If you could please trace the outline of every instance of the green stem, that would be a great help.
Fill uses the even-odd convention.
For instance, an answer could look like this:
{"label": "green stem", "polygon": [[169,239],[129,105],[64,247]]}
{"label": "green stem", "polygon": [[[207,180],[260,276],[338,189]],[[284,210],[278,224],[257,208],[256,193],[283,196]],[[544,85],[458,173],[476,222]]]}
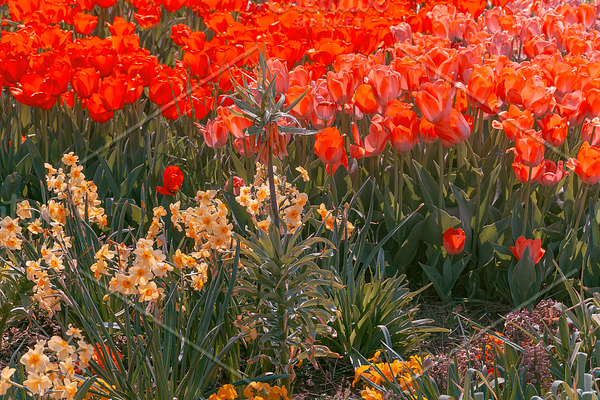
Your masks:
{"label": "green stem", "polygon": [[438,201],[440,209],[443,209],[444,199],[444,154],[442,142],[441,140],[438,140],[438,155],[439,159],[438,163],[439,173],[439,188]]}
{"label": "green stem", "polygon": [[585,208],[586,200],[587,196],[590,186],[589,184],[585,184],[585,185],[581,198],[579,207],[575,221],[575,224],[573,225],[573,229],[578,230],[579,222],[580,219],[584,208]]}
{"label": "green stem", "polygon": [[530,197],[531,176],[532,174],[532,167],[529,167],[528,180],[525,187],[525,207],[523,220],[522,225],[522,234],[525,235],[526,231],[528,212]]}
{"label": "green stem", "polygon": [[274,180],[273,159],[272,151],[269,151],[268,160],[268,176],[270,195],[271,210],[273,221],[278,232],[282,234],[280,226],[278,209],[276,195],[275,184]]}

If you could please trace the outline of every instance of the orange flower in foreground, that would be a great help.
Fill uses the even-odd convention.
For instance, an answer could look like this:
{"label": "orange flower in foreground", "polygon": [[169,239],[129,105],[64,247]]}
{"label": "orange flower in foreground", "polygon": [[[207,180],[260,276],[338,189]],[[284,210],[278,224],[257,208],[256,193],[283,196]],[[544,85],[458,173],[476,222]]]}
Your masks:
{"label": "orange flower in foreground", "polygon": [[536,121],[542,130],[542,134],[545,141],[556,147],[560,146],[566,138],[569,128],[569,124],[566,117],[562,117],[557,114],[547,114],[543,119]]}
{"label": "orange flower in foreground", "polygon": [[537,264],[542,258],[545,253],[545,250],[541,248],[541,239],[527,239],[526,240],[524,236],[520,236],[516,241],[515,247],[510,247],[511,251],[517,260],[521,260],[526,250],[528,250],[530,257],[534,264]]}
{"label": "orange flower in foreground", "polygon": [[315,135],[315,143],[314,148],[315,152],[325,164],[335,164],[339,162],[345,154],[345,141],[339,130],[334,127],[329,127],[320,132]]}
{"label": "orange flower in foreground", "polygon": [[517,155],[512,165],[513,171],[517,179],[521,183],[526,183],[531,177],[531,181],[537,180],[543,171],[543,163],[540,163],[539,165],[532,167],[522,164],[520,159]]}
{"label": "orange flower in foreground", "polygon": [[463,114],[452,108],[450,116],[444,118],[437,123],[434,128],[435,132],[440,138],[442,141],[443,146],[448,147],[461,143],[469,138],[472,132],[473,122],[472,116]]}
{"label": "orange flower in foreground", "polygon": [[517,133],[521,131],[526,131],[533,128],[534,120],[532,111],[528,109],[521,111],[516,105],[510,104],[508,111],[503,111],[498,114],[502,122],[496,121],[497,120],[492,121],[492,128],[504,130],[507,137],[511,140],[516,140]]}
{"label": "orange flower in foreground", "polygon": [[596,146],[591,146],[588,142],[584,142],[579,151],[576,160],[570,159],[567,165],[571,166],[575,171],[582,181],[591,185],[596,184],[600,179],[600,147]]}
{"label": "orange flower in foreground", "polygon": [[416,103],[424,117],[430,122],[434,124],[451,115],[452,105],[452,100],[454,96],[455,89],[449,84],[443,80],[440,79],[432,83],[425,83],[421,85],[419,91],[413,93]]}
{"label": "orange flower in foreground", "polygon": [[[99,343],[94,346],[94,352],[92,356],[92,360],[96,362],[104,371],[107,371],[107,361],[105,357],[103,351],[102,353]],[[103,345],[105,351],[107,355],[111,357],[113,362],[118,368],[117,361],[115,354],[110,349],[107,345]],[[117,355],[122,362],[123,357],[120,352],[117,351]]]}
{"label": "orange flower in foreground", "polygon": [[356,143],[350,145],[350,156],[356,159],[364,157],[376,156],[382,153],[388,141],[389,135],[386,131],[383,125],[383,119],[380,115],[376,115],[371,121],[369,128],[369,133],[364,140],[364,144],[360,137],[357,125],[353,121],[352,128],[353,137]]}
{"label": "orange flower in foreground", "polygon": [[522,164],[532,167],[539,165],[544,157],[544,140],[543,140],[540,132],[530,130],[523,133],[519,132],[516,139],[516,146],[506,151],[514,151],[520,159]]}
{"label": "orange flower in foreground", "polygon": [[371,85],[366,84],[362,84],[357,87],[353,97],[353,101],[356,105],[360,111],[366,114],[373,114],[377,111],[380,106],[378,102],[375,97],[375,93]]}
{"label": "orange flower in foreground", "polygon": [[96,26],[98,21],[98,16],[94,16],[83,12],[79,12],[73,16],[73,24],[76,32],[85,35],[89,35]]}
{"label": "orange flower in foreground", "polygon": [[448,228],[444,233],[443,238],[443,244],[446,251],[449,255],[453,255],[460,254],[464,250],[466,238],[465,232],[460,228],[456,229],[452,228]]}
{"label": "orange flower in foreground", "polygon": [[390,141],[393,147],[399,152],[407,152],[419,141],[419,121],[414,111],[412,111],[411,106],[398,100],[391,100],[388,104],[385,111],[385,118],[384,125],[388,130],[390,134]]}
{"label": "orange flower in foreground", "polygon": [[157,186],[156,188],[158,192],[164,195],[174,195],[178,192],[181,187],[184,177],[182,171],[176,166],[168,166],[165,170],[163,176],[163,186]]}

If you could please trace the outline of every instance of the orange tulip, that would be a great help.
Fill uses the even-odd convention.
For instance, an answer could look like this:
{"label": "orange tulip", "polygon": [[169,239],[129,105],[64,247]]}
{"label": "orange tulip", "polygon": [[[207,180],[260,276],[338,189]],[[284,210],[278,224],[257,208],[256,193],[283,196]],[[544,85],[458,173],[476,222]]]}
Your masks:
{"label": "orange tulip", "polygon": [[352,97],[354,89],[354,83],[352,75],[346,70],[342,70],[338,72],[329,71],[327,74],[327,86],[333,101],[339,105],[343,105],[349,102]]}
{"label": "orange tulip", "polygon": [[125,79],[115,77],[105,78],[99,86],[98,93],[101,97],[106,109],[113,111],[122,109],[125,105],[127,90],[127,85]]}
{"label": "orange tulip", "polygon": [[345,140],[336,127],[329,127],[320,132],[315,135],[315,142],[314,149],[317,156],[326,164],[331,165],[340,162],[345,154]]}
{"label": "orange tulip", "polygon": [[85,68],[87,69],[82,69],[74,73],[71,82],[73,89],[79,97],[85,98],[89,98],[93,93],[97,91],[99,83],[100,76],[97,70],[93,68]]}
{"label": "orange tulip", "polygon": [[157,186],[156,188],[159,193],[165,195],[174,195],[180,190],[184,177],[182,172],[179,167],[175,166],[167,166],[163,174],[163,186]]}
{"label": "orange tulip", "polygon": [[582,181],[591,185],[592,185],[600,181],[600,147],[591,145],[587,142],[584,142],[580,148],[576,160],[571,159],[569,164],[573,168]]}
{"label": "orange tulip", "polygon": [[108,121],[113,118],[114,114],[112,110],[106,108],[101,96],[97,93],[94,93],[89,99],[86,104],[91,119],[96,122],[100,123],[104,123]]}
{"label": "orange tulip", "polygon": [[460,228],[456,229],[452,228],[448,228],[444,233],[443,238],[443,244],[446,251],[449,255],[456,255],[461,253],[464,249],[466,241],[466,236],[464,231]]}
{"label": "orange tulip", "polygon": [[237,138],[244,138],[246,129],[254,123],[250,120],[236,115],[231,110],[239,112],[241,111],[235,106],[229,107],[224,107],[220,106],[217,108],[217,112],[221,117],[230,133]]}
{"label": "orange tulip", "polygon": [[415,97],[416,103],[424,117],[431,123],[435,124],[441,120],[450,116],[452,108],[452,101],[455,89],[446,82],[440,79],[435,82],[422,84],[418,92],[414,92],[413,95]]}
{"label": "orange tulip", "polygon": [[383,118],[379,115],[375,115],[371,121],[369,128],[369,134],[365,137],[364,144],[359,135],[358,128],[355,123],[352,123],[352,131],[354,140],[356,144],[350,144],[350,156],[356,159],[364,157],[376,156],[381,154],[384,150],[389,138],[389,135],[386,131],[383,125]]}
{"label": "orange tulip", "polygon": [[398,98],[400,91],[400,80],[399,76],[396,72],[382,66],[376,66],[368,73],[368,80],[374,91],[375,97],[381,105],[386,105],[389,100]]}
{"label": "orange tulip", "polygon": [[470,76],[468,83],[468,88],[466,92],[468,104],[474,107],[481,107],[487,114],[496,114],[499,110],[500,103],[496,95],[496,82],[493,70],[490,66],[485,66],[474,69]]}
{"label": "orange tulip", "polygon": [[366,84],[362,84],[357,87],[353,96],[353,102],[362,113],[369,115],[373,114],[379,109],[380,105],[375,97],[375,93],[371,85]]}
{"label": "orange tulip", "polygon": [[527,131],[533,128],[534,120],[533,113],[528,109],[521,111],[516,105],[510,104],[508,111],[503,111],[498,114],[502,122],[496,121],[497,120],[492,121],[492,128],[504,130],[507,137],[511,140],[516,140],[517,134],[522,131]]}
{"label": "orange tulip", "polygon": [[287,92],[289,88],[289,74],[288,70],[287,65],[276,58],[271,58],[267,60],[267,66],[272,76],[268,77],[269,81],[274,78],[276,81],[276,92],[283,94]]}
{"label": "orange tulip", "polygon": [[201,51],[193,50],[189,50],[184,53],[183,59],[183,65],[188,68],[192,76],[199,78],[203,78],[207,76],[209,72],[210,60],[208,56],[205,52]]}
{"label": "orange tulip", "polygon": [[444,118],[435,124],[435,132],[442,141],[442,145],[446,147],[461,143],[470,137],[473,123],[472,116],[463,114],[452,108],[450,116]]}
{"label": "orange tulip", "polygon": [[99,71],[101,77],[106,77],[112,74],[116,64],[117,58],[117,54],[115,50],[107,47],[103,47],[94,53],[90,60],[91,65]]}
{"label": "orange tulip", "polygon": [[89,35],[96,26],[98,21],[98,16],[94,16],[83,12],[78,12],[80,13],[75,14],[73,18],[73,24],[76,32],[85,35]]}
{"label": "orange tulip", "polygon": [[[592,88],[586,92],[586,111],[589,118],[600,117],[600,89]],[[0,70],[1,72],[1,65]]]}
{"label": "orange tulip", "polygon": [[303,87],[299,86],[293,86],[288,89],[285,95],[286,99],[286,104],[290,104],[298,98],[306,91],[306,93],[298,103],[290,110],[290,114],[296,118],[306,120],[310,119],[314,109],[313,107],[314,103],[313,92],[310,86]]}
{"label": "orange tulip", "polygon": [[553,146],[557,147],[561,145],[566,138],[568,131],[569,127],[569,123],[565,117],[562,117],[557,114],[548,114],[542,119],[537,121],[537,122],[541,129],[544,140],[549,143]]}
{"label": "orange tulip", "polygon": [[540,164],[534,167],[530,167],[526,165],[522,164],[520,159],[517,155],[512,165],[513,171],[517,179],[521,183],[526,183],[530,178],[532,182],[533,181],[537,180],[540,175],[543,171],[543,164]]}
{"label": "orange tulip", "polygon": [[537,117],[539,117],[554,107],[554,98],[552,95],[553,89],[547,87],[539,76],[534,76],[528,80],[520,92],[523,104],[524,107],[532,110],[533,114]]}
{"label": "orange tulip", "polygon": [[544,158],[544,141],[540,132],[529,130],[529,131],[517,133],[515,145],[516,146],[506,151],[514,151],[515,153],[524,165],[532,167],[538,166]]}
{"label": "orange tulip", "polygon": [[407,152],[419,141],[419,121],[415,112],[411,110],[411,106],[398,100],[393,100],[388,103],[385,112],[385,119],[384,124],[390,134],[390,142],[397,152]]}
{"label": "orange tulip", "polygon": [[183,24],[178,24],[171,27],[171,31],[172,33],[170,37],[176,45],[180,47],[186,44],[188,38],[190,38],[192,31],[187,25]]}
{"label": "orange tulip", "polygon": [[179,97],[183,91],[184,87],[183,82],[176,77],[163,74],[158,75],[150,81],[148,96],[151,101],[159,105],[163,105],[168,103]]}
{"label": "orange tulip", "polygon": [[559,111],[562,116],[568,119],[569,123],[573,126],[577,126],[581,124],[585,116],[585,108],[586,104],[584,95],[582,91],[577,90],[573,92],[566,94],[563,98],[560,104],[557,106]]}
{"label": "orange tulip", "polygon": [[427,143],[432,143],[436,142],[439,138],[435,130],[436,125],[431,123],[424,118],[421,117],[419,127],[419,137],[422,142]]}
{"label": "orange tulip", "polygon": [[133,34],[135,31],[135,23],[128,22],[123,18],[119,16],[116,16],[113,21],[113,25],[107,22],[106,25],[108,26],[109,30],[113,36],[125,36]]}
{"label": "orange tulip", "polygon": [[527,250],[531,260],[533,261],[534,265],[538,263],[542,258],[545,253],[545,250],[541,248],[541,239],[527,239],[523,236],[518,237],[515,246],[511,246],[510,249],[513,254],[517,260],[521,260],[526,250]]}

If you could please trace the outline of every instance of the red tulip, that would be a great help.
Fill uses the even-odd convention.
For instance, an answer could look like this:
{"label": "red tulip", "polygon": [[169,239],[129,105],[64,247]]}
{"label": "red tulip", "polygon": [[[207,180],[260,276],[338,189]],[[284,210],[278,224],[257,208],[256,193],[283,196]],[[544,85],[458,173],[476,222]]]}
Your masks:
{"label": "red tulip", "polygon": [[545,253],[545,250],[541,248],[541,239],[527,239],[526,240],[524,236],[520,236],[516,241],[515,247],[510,247],[511,252],[513,253],[517,260],[521,260],[523,256],[525,251],[528,250],[531,259],[535,265],[540,261]]}
{"label": "red tulip", "polygon": [[454,255],[462,253],[465,246],[466,236],[464,231],[460,228],[456,229],[452,228],[448,228],[445,232],[443,236],[443,244],[446,251],[449,255]]}
{"label": "red tulip", "polygon": [[563,168],[563,161],[558,161],[558,163],[554,163],[554,161],[548,160],[544,160],[540,165],[542,171],[537,178],[538,182],[545,186],[553,186],[557,184],[560,180],[569,175],[569,172],[566,172]]}
{"label": "red tulip", "polygon": [[585,119],[583,124],[581,136],[583,141],[588,142],[592,145],[596,145],[600,144],[600,118],[596,117],[591,120]]}
{"label": "red tulip", "polygon": [[163,186],[157,186],[156,188],[158,192],[164,195],[174,195],[178,192],[181,187],[184,177],[182,171],[176,166],[168,166],[165,170],[163,176]]}

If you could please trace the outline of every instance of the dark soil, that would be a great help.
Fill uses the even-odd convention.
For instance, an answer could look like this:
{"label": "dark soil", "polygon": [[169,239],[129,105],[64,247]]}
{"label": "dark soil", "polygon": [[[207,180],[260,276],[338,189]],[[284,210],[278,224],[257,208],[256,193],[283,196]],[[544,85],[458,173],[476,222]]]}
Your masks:
{"label": "dark soil", "polygon": [[11,359],[18,354],[15,353],[21,354],[25,353],[29,347],[33,348],[39,340],[48,340],[54,335],[60,335],[60,327],[53,321],[47,317],[39,316],[35,320],[27,321],[16,326],[10,327],[3,335],[0,341],[0,370],[9,365],[12,361],[15,365],[19,362],[18,358]]}
{"label": "dark soil", "polygon": [[361,399],[360,393],[362,389],[361,383],[357,383],[356,387],[352,387],[352,383],[354,378],[354,371],[351,365],[345,360],[318,360],[319,369],[315,369],[312,365],[308,364],[296,370],[297,377],[294,382],[294,391],[291,400],[308,400],[312,399],[341,400],[354,400]]}

